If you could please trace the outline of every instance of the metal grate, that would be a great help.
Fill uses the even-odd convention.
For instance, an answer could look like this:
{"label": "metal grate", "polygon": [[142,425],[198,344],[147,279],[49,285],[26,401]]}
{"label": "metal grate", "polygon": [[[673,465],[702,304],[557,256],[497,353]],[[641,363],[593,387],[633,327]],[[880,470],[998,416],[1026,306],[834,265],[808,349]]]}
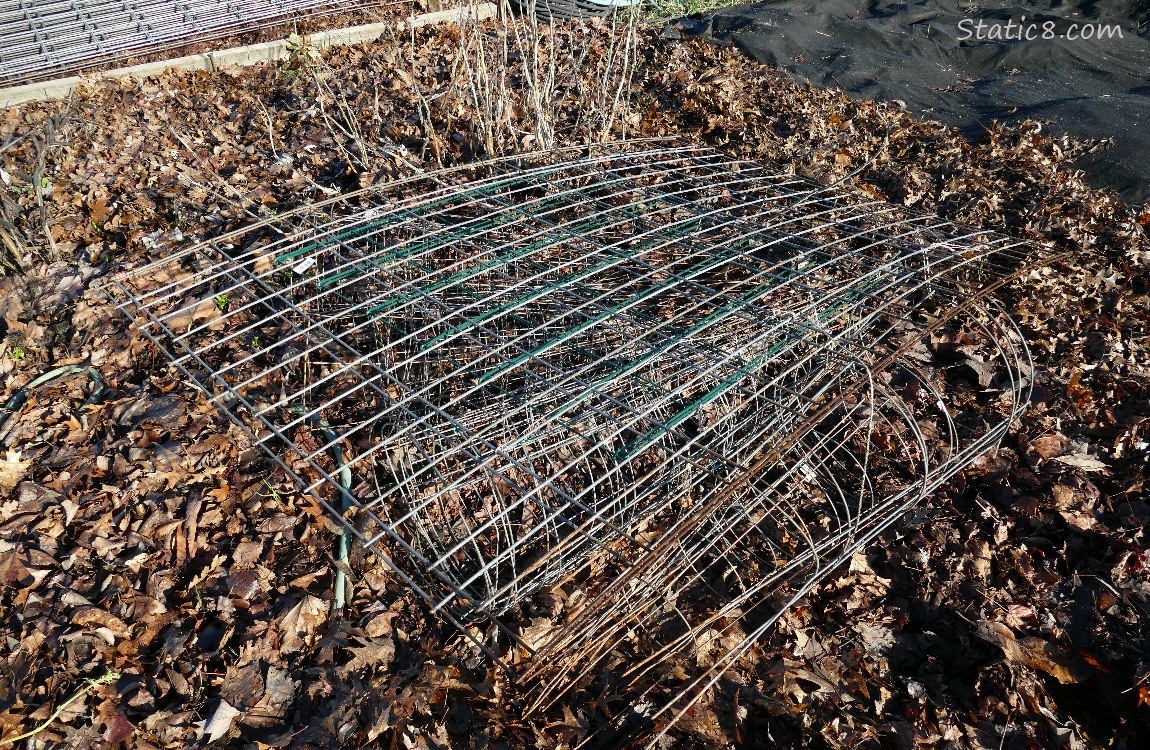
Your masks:
{"label": "metal grate", "polygon": [[362,9],[366,4],[347,0],[50,0],[42,3],[29,0],[0,0],[0,85],[20,84],[72,73],[142,55],[173,50],[180,47],[233,34],[244,33],[323,13]]}
{"label": "metal grate", "polygon": [[592,679],[612,680],[641,695],[655,724],[684,711],[799,597],[826,573],[1000,439],[1029,398],[1029,353],[1019,331],[986,294],[1026,263],[1031,250],[1020,242],[816,184],[706,149],[632,146],[567,160],[539,155],[406,181],[370,194],[372,205],[343,216],[312,214],[309,226],[284,234],[262,228],[196,248],[121,276],[116,283],[141,330],[283,465],[308,490],[440,613],[500,659],[536,710]]}

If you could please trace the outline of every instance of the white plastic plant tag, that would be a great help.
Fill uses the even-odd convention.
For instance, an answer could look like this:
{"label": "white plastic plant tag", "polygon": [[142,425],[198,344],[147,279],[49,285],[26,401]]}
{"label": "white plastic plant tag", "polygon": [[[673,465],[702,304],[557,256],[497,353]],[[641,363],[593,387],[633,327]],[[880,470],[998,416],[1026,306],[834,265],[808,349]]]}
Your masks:
{"label": "white plastic plant tag", "polygon": [[314,256],[305,259],[293,266],[292,270],[296,274],[301,275],[316,265],[316,260]]}

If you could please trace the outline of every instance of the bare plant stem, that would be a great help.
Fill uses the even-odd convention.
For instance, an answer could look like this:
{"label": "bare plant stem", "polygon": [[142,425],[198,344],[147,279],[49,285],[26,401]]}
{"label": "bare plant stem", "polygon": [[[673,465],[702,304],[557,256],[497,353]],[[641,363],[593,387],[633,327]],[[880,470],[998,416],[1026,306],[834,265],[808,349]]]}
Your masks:
{"label": "bare plant stem", "polygon": [[89,679],[85,687],[60,704],[48,719],[30,731],[14,737],[0,740],[0,745],[13,744],[33,736],[45,730],[75,701],[87,695],[90,691],[99,686],[113,682],[121,677],[118,672],[109,672],[97,679]]}

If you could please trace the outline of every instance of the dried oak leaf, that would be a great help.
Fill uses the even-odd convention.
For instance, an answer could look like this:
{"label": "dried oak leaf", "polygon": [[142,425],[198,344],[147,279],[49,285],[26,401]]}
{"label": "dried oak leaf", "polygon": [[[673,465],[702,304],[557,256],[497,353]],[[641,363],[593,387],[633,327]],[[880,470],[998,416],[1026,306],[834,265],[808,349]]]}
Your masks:
{"label": "dried oak leaf", "polygon": [[108,197],[102,197],[89,203],[88,208],[91,220],[97,224],[103,224],[110,213],[108,206]]}
{"label": "dried oak leaf", "polygon": [[24,588],[35,584],[35,578],[25,565],[20,561],[17,553],[13,552],[0,553],[0,584],[17,588]]}
{"label": "dried oak leaf", "polygon": [[978,622],[975,633],[978,637],[1001,648],[1007,659],[1044,672],[1056,678],[1060,683],[1068,684],[1081,682],[1091,676],[1096,670],[1081,660],[1068,656],[1041,638],[1018,638],[1009,627],[1001,623],[983,620]]}
{"label": "dried oak leaf", "polygon": [[289,707],[294,697],[297,684],[291,677],[289,671],[270,665],[265,680],[265,697],[260,703],[278,707]]}
{"label": "dried oak leaf", "polygon": [[530,625],[524,629],[519,638],[525,646],[533,651],[540,649],[549,639],[553,633],[555,626],[552,621],[546,618],[533,618]]}
{"label": "dried oak leaf", "polygon": [[285,514],[278,514],[263,520],[258,526],[257,529],[260,533],[267,534],[292,531],[299,521],[297,517]]}
{"label": "dried oak leaf", "polygon": [[396,653],[396,645],[394,640],[390,638],[374,638],[368,639],[358,638],[359,646],[348,647],[354,656],[352,660],[342,667],[341,674],[347,675],[362,669],[373,667],[377,665],[387,666],[394,661]]}
{"label": "dried oak leaf", "polygon": [[1030,446],[1036,451],[1041,458],[1046,459],[1054,458],[1062,452],[1064,446],[1064,442],[1059,436],[1051,435],[1037,438],[1030,442]]}
{"label": "dried oak leaf", "polygon": [[365,626],[365,632],[370,638],[375,638],[388,635],[394,631],[392,620],[400,614],[398,611],[390,610],[373,617]]}
{"label": "dried oak leaf", "polygon": [[1109,473],[1108,466],[1097,458],[1084,454],[1058,456],[1054,460],[1064,464],[1073,468],[1088,472],[1092,472]]}
{"label": "dried oak leaf", "polygon": [[117,702],[113,698],[108,698],[98,708],[99,721],[104,725],[104,739],[106,743],[105,747],[115,747],[131,739],[135,731],[134,727],[129,721]]}
{"label": "dried oak leaf", "polygon": [[214,742],[228,734],[235,720],[242,712],[232,706],[225,700],[221,699],[219,704],[209,720],[205,720],[199,736],[206,736],[208,743]]}
{"label": "dried oak leaf", "polygon": [[564,717],[563,722],[555,722],[548,725],[548,731],[571,744],[575,744],[570,740],[582,741],[590,731],[590,723],[581,715],[577,717],[567,705],[562,706]]}
{"label": "dried oak leaf", "polygon": [[184,333],[195,324],[205,320],[214,321],[222,316],[222,303],[217,303],[216,297],[208,297],[200,300],[194,300],[187,303],[171,314],[165,321],[169,328],[179,333]]}
{"label": "dried oak leaf", "polygon": [[1081,384],[1082,371],[1075,371],[1067,384],[1066,395],[1073,400],[1078,407],[1084,409],[1089,407],[1093,400],[1093,393],[1090,388]]}
{"label": "dried oak leaf", "polygon": [[0,462],[0,496],[7,496],[25,477],[33,461],[21,459],[21,452],[8,450],[4,460]]}
{"label": "dried oak leaf", "polygon": [[283,635],[281,643],[281,651],[288,654],[296,652],[303,648],[310,642],[315,631],[327,617],[327,606],[323,601],[316,597],[308,595],[284,615],[278,625]]}

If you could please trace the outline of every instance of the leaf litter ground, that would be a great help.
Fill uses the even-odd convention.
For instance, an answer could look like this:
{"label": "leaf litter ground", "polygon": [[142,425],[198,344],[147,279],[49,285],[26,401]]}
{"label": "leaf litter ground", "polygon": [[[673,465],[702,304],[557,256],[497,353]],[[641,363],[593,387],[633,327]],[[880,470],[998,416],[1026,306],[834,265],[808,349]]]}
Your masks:
{"label": "leaf litter ground", "polygon": [[[0,363],[6,396],[54,365],[92,363],[109,383],[101,404],[76,412],[93,388],[81,374],[40,389],[3,427],[6,453],[0,464],[0,660],[0,736],[13,737],[41,725],[74,693],[85,691],[27,744],[39,747],[253,747],[570,748],[619,707],[603,679],[536,721],[524,722],[507,701],[507,687],[456,632],[436,622],[371,554],[353,553],[355,592],[345,620],[329,617],[334,532],[322,513],[132,332],[94,285],[124,261],[159,257],[184,244],[284,210],[437,165],[532,147],[535,120],[515,78],[496,140],[480,130],[473,100],[459,82],[459,35],[448,28],[329,52],[316,64],[295,61],[217,74],[175,72],[143,82],[115,81],[86,88],[67,102],[40,103],[0,112],[3,226],[22,246],[26,275],[0,278],[5,341]],[[1035,123],[991,127],[977,144],[900,109],[799,85],[728,50],[644,31],[623,120],[630,134],[686,137],[828,182],[850,173],[858,191],[976,225],[1001,227],[1064,251],[1059,261],[1016,282],[1002,297],[1028,336],[1036,361],[1034,403],[1007,440],[817,589],[781,623],[671,735],[672,747],[1139,748],[1150,742],[1150,551],[1146,540],[1150,367],[1148,353],[1150,212],[1090,189],[1071,165],[1090,145],[1050,135]],[[580,128],[593,62],[607,53],[605,26],[596,22],[555,28],[559,63],[553,115],[560,134]],[[963,340],[932,340],[921,355],[948,388],[974,393],[992,378]],[[692,658],[705,662],[718,645],[701,643]],[[120,676],[109,684],[86,686],[111,672]]]}

